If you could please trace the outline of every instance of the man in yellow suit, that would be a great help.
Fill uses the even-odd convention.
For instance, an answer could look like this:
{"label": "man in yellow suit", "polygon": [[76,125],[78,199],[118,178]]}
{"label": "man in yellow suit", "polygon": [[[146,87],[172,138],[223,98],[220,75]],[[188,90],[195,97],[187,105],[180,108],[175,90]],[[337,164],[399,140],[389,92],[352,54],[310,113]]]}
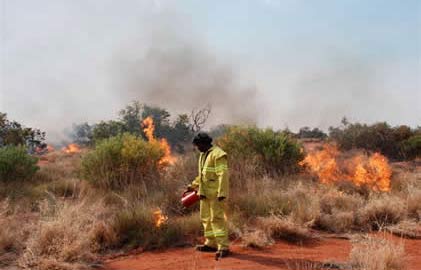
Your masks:
{"label": "man in yellow suit", "polygon": [[197,190],[200,197],[200,216],[204,229],[204,235],[206,239],[205,243],[196,247],[196,250],[203,252],[216,252],[216,259],[229,256],[229,244],[227,222],[225,212],[225,206],[228,195],[229,187],[229,183],[227,159],[227,154],[221,148],[212,145],[212,139],[208,134],[201,132],[196,135],[193,140],[193,144],[200,152],[199,162],[198,164],[199,174],[188,188],[188,190]]}

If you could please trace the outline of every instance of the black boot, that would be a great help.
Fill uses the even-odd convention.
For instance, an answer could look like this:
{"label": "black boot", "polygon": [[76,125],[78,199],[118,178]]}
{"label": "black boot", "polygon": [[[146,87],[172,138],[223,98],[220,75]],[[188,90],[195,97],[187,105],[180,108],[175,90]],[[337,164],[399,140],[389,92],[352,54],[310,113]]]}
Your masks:
{"label": "black boot", "polygon": [[205,245],[198,245],[197,247],[196,245],[196,250],[202,252],[216,252],[217,250],[217,248],[212,247]]}
{"label": "black boot", "polygon": [[230,256],[230,251],[227,249],[221,249],[223,250],[218,250],[215,254],[215,259],[218,260],[220,259],[218,258],[223,258],[228,256],[229,254]]}

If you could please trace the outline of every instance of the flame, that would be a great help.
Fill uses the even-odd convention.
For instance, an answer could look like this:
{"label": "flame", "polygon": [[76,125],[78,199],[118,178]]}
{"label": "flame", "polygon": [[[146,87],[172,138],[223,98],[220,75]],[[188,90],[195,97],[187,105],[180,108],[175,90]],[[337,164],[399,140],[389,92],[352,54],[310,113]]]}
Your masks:
{"label": "flame", "polygon": [[154,124],[152,117],[149,116],[142,121],[143,130],[149,142],[154,143],[154,142],[158,142],[160,146],[160,148],[164,151],[164,155],[159,162],[160,165],[174,164],[176,162],[176,158],[171,154],[171,148],[167,140],[164,138],[157,140],[154,136],[155,127]]}
{"label": "flame", "polygon": [[62,151],[65,153],[69,154],[80,153],[81,151],[80,147],[79,146],[79,145],[73,143],[68,145],[67,146],[62,148]]}
{"label": "flame", "polygon": [[47,152],[51,152],[55,151],[55,148],[51,145],[47,145],[46,149],[47,147]]}
{"label": "flame", "polygon": [[168,219],[168,217],[164,215],[160,209],[157,209],[157,210],[153,212],[153,216],[155,224],[156,227],[158,228],[165,223]]}
{"label": "flame", "polygon": [[318,177],[321,183],[326,184],[334,183],[340,181],[349,181],[358,186],[367,186],[376,191],[381,191],[385,192],[390,191],[390,180],[392,173],[387,158],[379,153],[375,153],[369,156],[359,154],[349,158],[343,158],[335,145],[324,144],[321,150],[312,152],[307,155],[300,165],[308,167],[312,173]]}

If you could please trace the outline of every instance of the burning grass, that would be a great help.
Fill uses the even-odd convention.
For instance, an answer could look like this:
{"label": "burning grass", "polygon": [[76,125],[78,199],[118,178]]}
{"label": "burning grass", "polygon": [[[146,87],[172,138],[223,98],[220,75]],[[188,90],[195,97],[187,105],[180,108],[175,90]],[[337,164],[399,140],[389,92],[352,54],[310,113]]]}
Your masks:
{"label": "burning grass", "polygon": [[[80,179],[79,169],[82,155],[90,155],[90,152],[71,155],[57,151],[46,155],[49,160],[42,166],[31,183],[15,186],[15,190],[27,190],[25,197],[31,197],[31,204],[22,203],[23,198],[14,200],[0,210],[0,225],[6,230],[0,230],[0,252],[14,254],[21,265],[29,268],[52,269],[81,269],[94,262],[104,253],[137,248],[152,249],[194,244],[202,232],[197,208],[185,210],[179,204],[181,193],[197,172],[197,161],[193,152],[179,157],[175,163],[163,170],[160,164],[156,168],[159,173],[141,177],[128,184],[122,180],[119,190],[107,185],[99,187]],[[338,233],[347,233],[385,229],[403,235],[417,234],[420,218],[421,180],[414,171],[406,176],[411,184],[401,184],[399,189],[386,192],[379,192],[370,187],[364,193],[350,181],[345,181],[348,186],[339,185],[327,185],[315,181],[306,174],[281,176],[255,173],[256,164],[237,164],[231,172],[231,190],[228,217],[232,238],[241,238],[245,246],[263,248],[277,240],[303,244],[313,240],[311,230],[315,229]],[[120,171],[111,166],[98,166],[97,168],[110,175]],[[22,219],[22,214],[31,211],[35,217],[28,219]],[[137,149],[127,149],[126,153],[142,155]],[[17,230],[20,221],[25,220],[25,230]],[[355,250],[353,259],[356,266],[360,260]],[[159,164],[162,154],[154,160]],[[9,192],[1,192],[2,196],[7,197]],[[158,153],[163,153],[158,146]]]}
{"label": "burning grass", "polygon": [[379,153],[375,153],[371,155],[367,156],[360,153],[347,157],[336,148],[336,146],[328,144],[324,144],[322,149],[320,150],[309,153],[300,164],[309,168],[312,173],[316,175],[322,184],[330,184],[342,181],[347,181],[351,182],[357,186],[366,186],[375,191],[390,191],[390,180],[392,173],[387,158]]}

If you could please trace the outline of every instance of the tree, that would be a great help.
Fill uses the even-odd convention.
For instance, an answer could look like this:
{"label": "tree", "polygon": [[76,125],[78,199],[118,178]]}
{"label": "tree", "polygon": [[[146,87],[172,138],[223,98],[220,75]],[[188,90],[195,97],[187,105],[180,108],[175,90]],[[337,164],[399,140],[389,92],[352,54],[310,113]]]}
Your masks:
{"label": "tree", "polygon": [[188,143],[192,140],[193,136],[193,134],[190,127],[189,118],[187,114],[179,114],[173,125],[171,134],[168,138],[170,144],[176,147],[176,151],[181,153],[184,152],[184,148],[183,144]]}
{"label": "tree", "polygon": [[121,121],[125,127],[125,131],[126,131],[133,134],[137,134],[137,135],[141,134],[141,129],[140,122],[142,118],[143,105],[139,102],[138,101],[134,101],[119,112],[119,114]]}
{"label": "tree", "polygon": [[7,119],[7,114],[0,112],[0,146],[9,145],[13,145],[17,146],[20,145],[28,147],[31,151],[41,144],[45,139],[45,133],[38,129],[26,127],[16,121],[11,121]]}
{"label": "tree", "polygon": [[314,138],[323,139],[327,137],[327,134],[325,133],[321,130],[317,128],[310,129],[309,127],[301,127],[298,133],[298,137],[301,138]]}
{"label": "tree", "polygon": [[93,132],[92,137],[95,143],[101,140],[116,136],[121,134],[125,132],[127,130],[123,122],[111,120],[106,122],[104,121],[99,122],[101,123],[96,124],[93,130]]}
{"label": "tree", "polygon": [[73,124],[72,131],[71,135],[70,135],[73,141],[74,142],[80,145],[89,145],[92,143],[93,137],[93,131],[95,127],[96,126],[92,126],[85,122],[86,123],[77,124]]}
{"label": "tree", "polygon": [[197,109],[193,109],[191,112],[190,116],[191,124],[191,128],[192,132],[196,133],[200,131],[204,126],[208,119],[211,112],[211,108],[210,104],[209,104],[205,106],[205,107]]}
{"label": "tree", "polygon": [[150,117],[153,119],[155,127],[155,136],[159,138],[167,137],[171,133],[170,124],[170,119],[171,115],[170,114],[167,110],[157,107],[153,106],[143,105],[142,118],[143,119]]}

